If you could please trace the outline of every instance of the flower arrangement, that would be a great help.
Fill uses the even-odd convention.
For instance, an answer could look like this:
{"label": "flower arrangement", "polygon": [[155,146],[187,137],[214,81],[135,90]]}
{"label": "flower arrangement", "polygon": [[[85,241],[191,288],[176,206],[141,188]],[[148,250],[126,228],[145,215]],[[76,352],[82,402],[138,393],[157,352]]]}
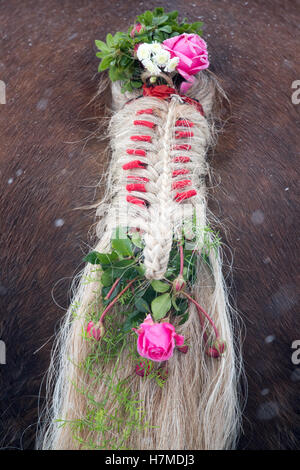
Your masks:
{"label": "flower arrangement", "polygon": [[[209,227],[205,227],[203,239],[205,243],[200,251],[197,248],[196,226],[193,228],[195,237],[186,240],[184,234],[180,242],[174,240],[167,271],[163,280],[153,280],[145,286],[145,269],[143,263],[143,243],[141,233],[120,227],[116,230],[111,242],[112,251],[105,254],[93,251],[83,259],[101,270],[101,292],[103,308],[88,324],[86,330],[87,336],[98,342],[105,336],[105,319],[117,303],[119,315],[124,319],[121,328],[125,335],[135,332],[137,336],[137,351],[140,356],[154,362],[164,362],[170,360],[176,348],[179,352],[188,353],[188,347],[183,336],[176,333],[175,327],[170,321],[174,322],[179,325],[188,320],[188,303],[194,303],[198,312],[202,325],[206,318],[214,330],[215,342],[207,344],[206,354],[217,359],[223,354],[225,349],[225,344],[219,337],[218,330],[209,316],[190,294],[195,279],[198,256],[209,266],[209,251],[218,249],[220,242],[219,236]],[[144,367],[139,362],[136,372],[139,376]],[[207,341],[207,334],[204,330],[203,336]]]}
{"label": "flower arrangement", "polygon": [[147,11],[143,14],[138,16],[134,25],[130,27],[127,33],[117,32],[113,37],[110,33],[106,37],[106,42],[95,40],[96,46],[99,50],[96,54],[101,60],[98,71],[109,70],[109,76],[112,81],[122,81],[122,93],[143,87],[143,82],[142,76],[145,71],[149,73],[151,83],[157,82],[158,77],[165,73],[170,74],[173,79],[181,82],[180,90],[183,94],[192,86],[194,75],[209,66],[206,42],[201,37],[201,30],[202,22],[187,23],[185,19],[178,23],[178,11],[166,13],[161,6],[152,11]]}

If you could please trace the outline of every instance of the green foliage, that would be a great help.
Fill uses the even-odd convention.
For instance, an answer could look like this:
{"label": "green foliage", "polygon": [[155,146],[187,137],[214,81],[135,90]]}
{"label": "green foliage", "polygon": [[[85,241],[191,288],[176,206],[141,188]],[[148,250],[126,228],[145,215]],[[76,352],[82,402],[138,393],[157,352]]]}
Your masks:
{"label": "green foliage", "polygon": [[95,43],[100,52],[96,52],[96,56],[101,59],[98,69],[99,72],[109,69],[109,76],[112,81],[116,81],[119,80],[123,82],[122,92],[131,91],[135,88],[140,88],[143,83],[134,76],[140,76],[137,73],[140,66],[138,61],[134,57],[134,43],[129,33],[117,32],[113,37],[110,33],[106,37],[106,42],[96,40]]}
{"label": "green foliage", "polygon": [[171,297],[170,293],[166,293],[157,297],[153,300],[151,304],[151,308],[154,320],[157,321],[165,317],[170,309],[171,309]]}
{"label": "green foliage", "polygon": [[146,300],[141,297],[137,297],[135,300],[135,306],[138,311],[146,314],[150,312],[150,308]]}
{"label": "green foliage", "polygon": [[134,245],[139,248],[143,248],[143,243],[140,234],[137,232],[133,232],[129,235],[131,235],[131,240]]}
{"label": "green foliage", "polygon": [[164,12],[164,8],[160,7],[161,8],[155,8],[152,12],[148,10],[141,15],[137,16],[137,21],[144,26],[139,35],[140,42],[152,42],[154,41],[161,42],[170,37],[176,36],[185,33],[192,34],[197,34],[201,36],[202,32],[201,28],[203,24],[202,22],[195,22],[191,24],[187,23],[185,18],[183,22],[178,22],[178,11]]}
{"label": "green foliage", "polygon": [[145,317],[145,313],[141,311],[137,310],[132,311],[134,312],[128,312],[127,318],[126,319],[122,327],[123,332],[127,333],[131,332],[133,328],[137,328],[141,323]]}
{"label": "green foliage", "polygon": [[[188,304],[186,299],[182,298],[174,290],[172,286],[180,271],[180,255],[178,247],[178,241],[174,240],[172,247],[167,271],[164,279],[145,283],[143,259],[142,253],[143,247],[143,242],[139,233],[118,227],[115,232],[111,241],[112,253],[100,253],[93,251],[86,256],[84,260],[94,265],[98,265],[102,272],[100,279],[103,309],[107,307],[110,303],[127,285],[129,281],[135,279],[134,286],[123,293],[118,299],[118,303],[125,309],[125,313],[121,310],[123,317],[122,331],[128,333],[143,321],[146,315],[150,313],[155,321],[159,321],[169,315],[179,317],[180,324],[187,320]],[[194,217],[193,226],[194,239],[187,241],[184,236],[180,242],[182,244],[184,260],[183,265],[183,277],[186,283],[186,288],[191,289],[195,281],[197,264],[200,257],[210,267],[210,254],[213,249],[217,255],[221,240],[218,233],[214,232],[209,225],[199,230]],[[93,316],[92,321],[98,321],[101,314],[101,312]]]}
{"label": "green foliage", "polygon": [[132,38],[130,34],[134,26],[131,26],[127,32],[117,32],[114,36],[109,33],[106,37],[106,42],[96,40],[95,44],[99,52],[95,54],[101,61],[98,68],[99,73],[108,69],[110,79],[113,81],[121,80],[122,84],[121,90],[123,93],[127,91],[131,92],[135,89],[142,88],[142,82],[140,77],[142,69],[140,62],[136,59],[134,51],[135,46],[140,43],[150,43],[154,41],[161,43],[166,39],[184,33],[202,34],[201,28],[202,22],[187,23],[185,18],[183,22],[178,22],[178,12],[174,11],[167,13],[161,6],[151,11],[147,11],[141,15],[137,16],[136,22],[142,25],[140,32],[136,32]]}
{"label": "green foliage", "polygon": [[[168,316],[176,318],[179,324],[183,324],[188,318],[188,300],[176,292],[172,286],[179,273],[180,265],[179,242],[182,246],[184,258],[183,277],[189,290],[195,281],[196,264],[207,257],[208,263],[211,250],[218,250],[221,238],[208,227],[197,231],[195,220],[195,238],[188,242],[183,235],[182,240],[173,240],[167,272],[164,279],[148,282],[144,276],[143,253],[143,241],[138,233],[122,228],[116,230],[111,241],[111,253],[90,252],[84,260],[95,266],[95,271],[101,271],[100,282],[101,305],[100,312],[96,304],[91,306],[87,320],[97,322],[106,307],[116,298],[118,307],[115,311],[111,310],[105,318],[105,333],[100,342],[88,336],[87,332],[83,331],[84,338],[90,343],[89,353],[83,362],[77,365],[91,380],[93,387],[79,388],[74,384],[78,391],[86,397],[88,405],[86,415],[80,419],[69,421],[60,421],[62,426],[70,425],[74,437],[81,445],[83,449],[100,449],[121,450],[126,449],[126,443],[132,432],[141,431],[149,427],[136,393],[132,392],[131,386],[132,375],[120,381],[118,372],[122,366],[120,359],[123,354],[128,354],[132,361],[132,373],[133,375],[136,367],[142,364],[146,373],[140,380],[153,380],[159,387],[163,387],[167,378],[167,370],[153,362],[141,357],[136,350],[136,335],[132,332],[132,328],[138,328],[149,312],[155,321],[159,321]],[[96,443],[91,436],[86,442],[82,437],[82,430],[90,430],[90,436],[96,435]],[[100,398],[92,392],[100,382],[103,392]],[[79,309],[78,302],[72,305],[75,318]],[[131,279],[135,279],[133,285],[121,295]],[[108,411],[110,403],[114,403],[113,411]],[[92,277],[85,282],[96,282]],[[112,368],[106,368],[110,363]]]}
{"label": "green foliage", "polygon": [[131,242],[122,228],[117,228],[115,232],[115,234],[111,241],[111,245],[114,250],[122,257],[133,257],[132,243]]}
{"label": "green foliage", "polygon": [[203,261],[210,267],[210,252],[214,251],[216,256],[218,256],[218,251],[221,245],[221,238],[219,232],[214,231],[209,225],[206,226],[200,230],[198,229],[195,215],[192,225],[192,233],[194,234],[194,238],[186,243],[187,248],[185,252],[188,256],[188,254],[192,255],[195,250],[199,252]]}
{"label": "green foliage", "polygon": [[[122,365],[120,358],[127,346],[127,335],[116,328],[115,321],[108,318],[108,330],[101,344],[92,342],[92,351],[87,357],[83,364],[78,365],[84,372],[90,376],[93,387],[78,386],[74,383],[73,385],[79,393],[83,395],[87,401],[86,415],[79,419],[69,420],[58,420],[61,426],[70,426],[74,439],[80,443],[83,449],[96,450],[127,450],[126,442],[133,432],[141,432],[149,428],[141,403],[138,398],[138,394],[132,392],[130,376],[124,379],[118,379]],[[104,372],[104,365],[109,362],[112,364],[111,373]],[[97,390],[97,383],[103,388],[101,396],[95,394],[93,390]],[[82,432],[88,430],[90,436],[88,440],[82,439]],[[109,405],[113,405],[113,411],[109,411]],[[132,355],[133,351],[129,349],[128,354]]]}
{"label": "green foliage", "polygon": [[153,280],[151,283],[152,288],[157,292],[163,293],[169,290],[170,288],[170,287],[167,283],[157,280]]}

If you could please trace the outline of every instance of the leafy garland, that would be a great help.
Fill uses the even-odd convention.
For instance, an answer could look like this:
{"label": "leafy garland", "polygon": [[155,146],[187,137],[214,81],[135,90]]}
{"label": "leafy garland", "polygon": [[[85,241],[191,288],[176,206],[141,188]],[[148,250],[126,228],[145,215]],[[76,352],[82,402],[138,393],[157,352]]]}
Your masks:
{"label": "leafy garland", "polygon": [[[164,280],[154,280],[149,283],[145,282],[142,251],[144,246],[139,232],[117,228],[111,242],[112,252],[104,254],[94,251],[87,255],[83,260],[94,265],[99,265],[102,273],[101,278],[102,291],[101,289],[102,304],[104,309],[109,306],[116,297],[122,308],[122,315],[126,317],[121,329],[127,333],[139,325],[146,315],[150,313],[154,321],[158,322],[167,316],[174,316],[179,320],[178,324],[182,324],[188,319],[188,299],[182,295],[184,286],[190,291],[195,281],[197,259],[196,252],[191,246],[197,246],[196,239],[186,241],[183,236],[180,242],[174,240],[170,255],[170,259]],[[211,249],[217,250],[220,244],[219,235],[214,233],[210,227],[205,227],[203,231],[203,247],[200,254],[204,262],[209,266],[209,253]],[[180,274],[180,257],[179,246],[182,246],[183,260],[183,270]],[[132,282],[133,289],[129,289],[128,284]],[[93,318],[94,323],[101,318]],[[127,291],[120,295],[125,289]]]}
{"label": "leafy garland", "polygon": [[178,22],[178,11],[164,12],[164,8],[158,7],[151,12],[149,10],[136,18],[136,24],[141,25],[141,29],[138,31],[135,25],[130,27],[127,32],[117,32],[114,36],[109,33],[106,37],[106,42],[96,40],[95,43],[100,52],[96,52],[96,56],[101,59],[98,69],[99,72],[109,69],[109,78],[114,82],[120,80],[122,83],[122,92],[126,91],[131,92],[142,87],[141,75],[142,69],[141,63],[136,56],[136,48],[138,44],[143,43],[163,42],[166,39],[177,36],[184,33],[202,35],[202,22],[187,23],[185,17],[182,22]]}
{"label": "leafy garland", "polygon": [[[85,279],[88,284],[98,278],[101,300],[101,309],[90,312],[85,321],[91,321],[96,325],[105,310],[117,297],[118,307],[117,311],[110,310],[105,318],[105,330],[100,341],[83,328],[82,335],[90,345],[90,352],[82,363],[76,364],[90,378],[96,390],[98,384],[104,385],[103,396],[99,397],[88,387],[74,385],[79,393],[88,401],[85,416],[72,420],[58,420],[60,426],[70,426],[73,437],[83,449],[96,450],[128,450],[127,442],[131,434],[137,431],[141,432],[150,428],[141,402],[131,386],[132,376],[122,379],[117,379],[122,365],[120,359],[122,354],[127,354],[133,365],[133,372],[140,376],[141,380],[154,381],[158,387],[164,387],[168,374],[167,362],[159,365],[150,360],[143,358],[138,354],[135,341],[130,341],[134,335],[132,328],[137,327],[149,312],[157,322],[167,317],[173,317],[178,324],[183,324],[188,318],[188,299],[182,295],[184,289],[190,290],[195,282],[196,265],[200,258],[210,270],[210,254],[212,249],[217,253],[221,241],[218,233],[214,232],[211,227],[205,226],[199,235],[186,239],[183,233],[181,240],[174,240],[165,277],[160,281],[155,280],[147,282],[144,276],[143,254],[143,243],[140,233],[129,229],[117,228],[111,241],[111,253],[90,252],[83,260],[94,266],[92,276]],[[176,289],[180,270],[180,254],[181,246],[184,259],[180,290]],[[114,413],[107,412],[107,403],[110,399],[118,404]],[[91,437],[87,440],[82,438],[82,429],[88,429]],[[73,303],[73,316],[76,317],[79,305]],[[131,282],[135,290],[127,289],[121,296],[120,294]],[[110,373],[106,371],[105,364],[114,364]],[[201,250],[194,249],[199,245],[197,238],[201,235]],[[196,234],[196,226],[195,221],[191,230]],[[187,352],[187,345],[182,348],[182,352]]]}

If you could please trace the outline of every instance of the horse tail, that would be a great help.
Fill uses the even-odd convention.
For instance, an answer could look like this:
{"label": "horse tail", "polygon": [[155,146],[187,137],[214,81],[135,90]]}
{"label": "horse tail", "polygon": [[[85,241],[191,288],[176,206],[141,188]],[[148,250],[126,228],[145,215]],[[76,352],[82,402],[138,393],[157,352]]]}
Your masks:
{"label": "horse tail", "polygon": [[[134,335],[124,341],[120,332],[121,313],[116,306],[106,325],[107,337],[96,344],[88,340],[85,333],[88,321],[103,308],[101,297],[101,270],[90,263],[85,267],[75,291],[72,303],[64,319],[55,344],[47,380],[48,402],[41,424],[37,447],[45,449],[210,449],[229,449],[235,447],[240,427],[240,408],[238,392],[238,381],[242,369],[240,353],[234,342],[239,333],[235,326],[236,316],[230,306],[222,272],[222,253],[214,232],[211,228],[207,208],[205,178],[209,170],[206,158],[207,149],[214,141],[213,109],[215,100],[216,83],[212,76],[201,73],[189,96],[200,101],[204,110],[204,115],[200,106],[179,96],[171,96],[168,101],[151,96],[142,97],[125,103],[116,85],[113,90],[114,106],[118,109],[111,119],[110,130],[112,157],[108,174],[106,200],[98,209],[98,215],[103,215],[96,228],[98,241],[94,249],[101,253],[109,253],[112,234],[117,227],[129,227],[139,230],[143,239],[143,261],[145,268],[145,284],[162,279],[167,271],[173,240],[178,239],[183,230],[188,240],[190,232],[196,233],[197,242],[192,251],[202,254],[197,257],[195,281],[192,288],[186,321],[175,329],[188,340],[188,354],[178,353],[168,361],[168,375],[165,381],[156,374],[153,381],[134,373],[133,359],[136,349]],[[216,330],[221,340],[216,342]],[[209,312],[206,318],[201,311]]]}

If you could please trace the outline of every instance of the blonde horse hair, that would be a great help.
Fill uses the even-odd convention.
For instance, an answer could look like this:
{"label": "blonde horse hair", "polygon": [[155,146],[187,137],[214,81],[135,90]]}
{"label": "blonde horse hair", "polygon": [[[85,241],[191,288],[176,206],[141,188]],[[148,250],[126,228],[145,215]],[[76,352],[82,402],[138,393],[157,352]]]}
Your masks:
{"label": "blonde horse hair", "polygon": [[[110,251],[110,240],[114,229],[118,226],[138,227],[142,232],[145,245],[143,254],[147,280],[162,279],[166,270],[173,238],[185,223],[187,229],[195,213],[199,232],[208,225],[205,178],[209,170],[206,155],[208,147],[214,143],[214,108],[220,88],[212,74],[201,72],[188,95],[199,100],[204,108],[204,117],[190,104],[183,103],[174,95],[169,102],[153,97],[136,98],[138,93],[121,94],[118,82],[112,86],[112,106],[114,111],[109,128],[112,156],[109,169],[105,200],[99,205],[97,213],[101,218],[96,227],[98,241],[94,249],[102,253]],[[145,416],[148,425],[121,436],[119,448],[144,449],[214,450],[235,448],[240,431],[241,412],[238,383],[242,370],[240,349],[238,343],[239,331],[236,325],[236,314],[230,306],[222,272],[222,254],[220,249],[209,252],[210,266],[198,260],[197,280],[193,287],[192,295],[211,316],[227,346],[223,358],[217,359],[205,355],[205,344],[198,316],[193,304],[189,308],[189,319],[183,324],[175,327],[188,340],[189,350],[187,354],[175,354],[168,362],[168,377],[162,389],[154,382],[133,374],[133,364],[128,349],[133,343],[129,342],[116,361],[104,361],[99,367],[99,375],[113,377],[119,381],[126,379],[131,392],[135,394],[140,404],[140,417]],[[107,392],[107,382],[90,376],[82,366],[92,347],[83,334],[89,313],[100,308],[99,272],[95,273],[94,266],[86,264],[71,305],[62,323],[54,348],[47,380],[47,406],[41,418],[36,448],[47,449],[85,449],[90,442],[96,443],[96,448],[115,448],[116,436],[107,430],[104,436],[87,425],[77,428],[74,439],[74,423],[83,421],[89,407],[89,395],[100,402]],[[136,170],[137,174],[149,177],[149,190],[144,194],[150,208],[145,209],[126,202],[125,177],[121,166],[131,159],[125,153],[131,135],[142,132],[132,125],[137,112],[145,107],[156,110],[152,118],[156,128],[148,130],[153,142],[139,142],[139,147],[147,150],[147,169]],[[171,176],[176,164],[172,164],[172,157],[181,153],[173,149],[175,123],[178,118],[192,120],[194,136],[186,141],[192,144],[189,166],[193,188],[197,188],[197,196],[179,205],[171,195]],[[112,416],[118,410],[118,401],[108,398],[105,405],[105,413]]]}

